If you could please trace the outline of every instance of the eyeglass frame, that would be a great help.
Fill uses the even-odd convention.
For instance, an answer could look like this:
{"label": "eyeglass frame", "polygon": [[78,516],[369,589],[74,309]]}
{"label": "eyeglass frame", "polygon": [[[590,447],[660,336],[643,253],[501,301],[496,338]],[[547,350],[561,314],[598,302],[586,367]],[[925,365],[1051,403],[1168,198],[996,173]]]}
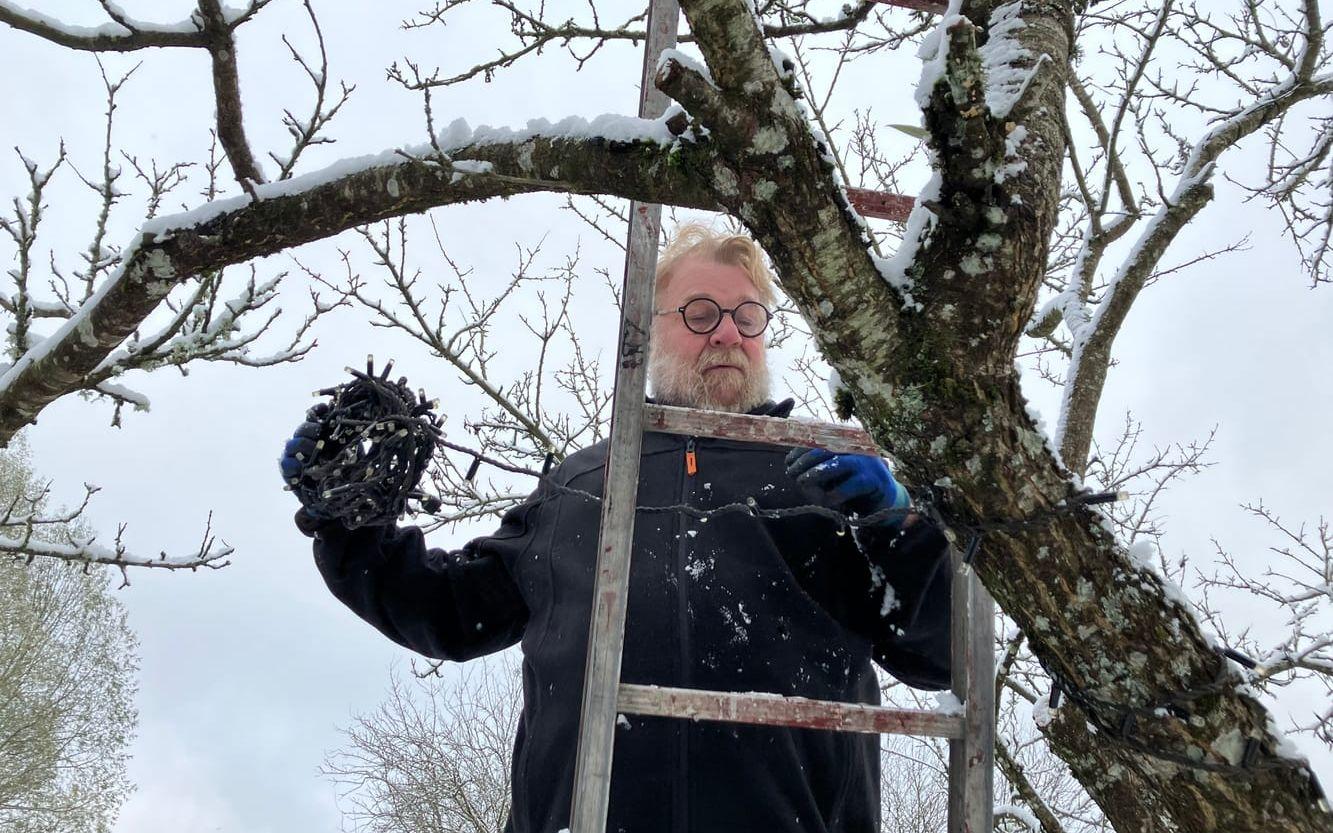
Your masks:
{"label": "eyeglass frame", "polygon": [[[730,315],[737,329],[737,333],[746,338],[757,338],[763,334],[774,317],[774,312],[758,301],[744,301],[731,308],[723,308],[717,301],[707,297],[698,297],[691,300],[673,310],[655,310],[654,314],[658,316],[679,313],[683,324],[689,332],[699,335],[710,335],[719,328],[725,316]],[[688,305],[700,301],[706,301],[718,309],[718,315],[716,323],[709,329],[705,331],[699,331],[691,327],[685,315],[685,310]],[[735,311],[741,307],[751,303],[765,312],[766,317],[763,324],[759,331],[751,335],[741,332],[740,325],[735,316]]]}

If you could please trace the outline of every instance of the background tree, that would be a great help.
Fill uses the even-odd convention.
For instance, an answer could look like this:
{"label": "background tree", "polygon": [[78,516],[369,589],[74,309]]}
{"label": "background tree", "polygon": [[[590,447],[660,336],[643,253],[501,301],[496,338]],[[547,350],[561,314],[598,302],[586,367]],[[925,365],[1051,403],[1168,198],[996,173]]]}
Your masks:
{"label": "background tree", "polygon": [[[27,563],[13,556],[0,559],[0,828],[17,833],[80,833],[110,830],[131,787],[126,775],[127,747],[137,722],[133,701],[137,663],[135,637],[128,627],[123,606],[109,592],[107,571],[42,560]],[[0,503],[42,511],[45,491],[31,469],[21,440],[0,455]],[[86,536],[86,530],[60,529],[58,523],[36,533],[51,540],[57,531]],[[0,534],[13,535],[12,525],[0,522]]]}
{"label": "background tree", "polygon": [[458,681],[445,681],[428,671],[410,676],[394,673],[387,699],[373,712],[359,716],[344,732],[347,744],[327,758],[322,773],[339,785],[344,811],[354,828],[372,833],[502,833],[510,807],[510,766],[513,740],[521,711],[522,687],[518,664],[508,654],[470,664]]}

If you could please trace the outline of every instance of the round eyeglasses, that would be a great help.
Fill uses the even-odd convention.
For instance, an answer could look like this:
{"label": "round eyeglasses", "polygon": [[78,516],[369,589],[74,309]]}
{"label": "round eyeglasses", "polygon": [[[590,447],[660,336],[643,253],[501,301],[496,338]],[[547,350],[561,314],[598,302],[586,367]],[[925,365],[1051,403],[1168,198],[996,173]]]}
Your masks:
{"label": "round eyeglasses", "polygon": [[716,302],[708,298],[697,298],[674,310],[657,311],[656,315],[669,315],[675,312],[679,313],[687,329],[696,334],[710,334],[720,326],[724,314],[730,314],[740,335],[744,337],[756,337],[764,332],[772,316],[771,312],[762,304],[752,301],[744,302],[733,308],[723,308]]}

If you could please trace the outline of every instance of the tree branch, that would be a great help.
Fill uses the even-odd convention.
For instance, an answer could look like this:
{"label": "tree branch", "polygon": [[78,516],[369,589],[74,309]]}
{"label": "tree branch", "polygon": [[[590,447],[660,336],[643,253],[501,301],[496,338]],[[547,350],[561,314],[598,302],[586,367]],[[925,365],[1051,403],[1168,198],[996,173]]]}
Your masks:
{"label": "tree branch", "polygon": [[[532,192],[605,193],[707,209],[717,206],[699,173],[710,153],[703,146],[659,144],[655,141],[612,141],[598,137],[553,139],[537,136],[463,144],[450,150],[459,161],[453,164],[434,159],[407,157],[368,159],[363,169],[339,176],[317,173],[258,190],[258,201],[241,198],[219,201],[186,215],[160,218],[146,227],[99,290],[56,334],[23,356],[0,377],[0,441],[5,442],[59,396],[82,388],[88,375],[127,337],[176,285],[192,276],[273,253],[358,226],[443,205]],[[631,120],[648,134],[662,138],[665,131],[654,123]]]}
{"label": "tree branch", "polygon": [[198,0],[202,32],[212,63],[214,92],[216,103],[218,136],[230,162],[237,181],[243,189],[253,194],[253,186],[265,181],[251,150],[244,129],[234,28],[226,19],[219,0]]}
{"label": "tree branch", "polygon": [[71,27],[54,18],[33,11],[23,10],[6,3],[0,5],[0,22],[70,49],[100,52],[104,51],[125,52],[154,47],[189,47],[200,48],[205,46],[204,33],[197,31],[185,31],[185,23],[160,27],[137,26],[131,29],[117,23],[105,25],[91,35],[81,27]]}

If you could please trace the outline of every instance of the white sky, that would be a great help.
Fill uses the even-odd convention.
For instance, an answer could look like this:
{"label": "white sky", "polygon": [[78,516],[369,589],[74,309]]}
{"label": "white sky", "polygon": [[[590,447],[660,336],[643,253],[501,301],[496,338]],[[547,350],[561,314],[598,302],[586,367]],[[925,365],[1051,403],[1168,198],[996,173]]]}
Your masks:
{"label": "white sky", "polygon": [[[319,329],[320,348],[300,364],[266,370],[195,366],[187,379],[172,370],[124,380],[153,399],[152,412],[126,414],[122,429],[109,428],[110,407],[68,398],[47,409],[29,435],[37,470],[53,479],[62,500],[75,500],[84,481],[102,486],[89,518],[108,537],[124,521],[130,546],[148,552],[193,549],[210,510],[216,532],[237,549],[231,567],[198,575],[133,573],[133,586],[120,592],[141,641],[140,726],[130,773],[139,790],[125,807],[116,832],[337,830],[333,787],[315,772],[326,752],[340,743],[335,728],[380,703],[391,666],[408,658],[328,596],[310,560],[308,541],[289,524],[295,501],[281,491],[275,463],[283,441],[312,401],[310,391],[341,381],[343,365],[362,363],[367,352],[397,358],[400,370],[442,400],[475,412],[476,400],[448,369],[344,310]],[[1213,468],[1180,486],[1162,504],[1169,519],[1168,551],[1206,556],[1213,536],[1261,572],[1272,537],[1236,505],[1262,498],[1290,521],[1316,521],[1333,493],[1333,442],[1326,424],[1333,400],[1323,376],[1333,360],[1333,292],[1309,290],[1274,221],[1259,206],[1224,207],[1234,189],[1219,181],[1219,199],[1173,249],[1172,263],[1224,240],[1251,234],[1251,250],[1195,268],[1148,291],[1124,327],[1103,405],[1101,426],[1113,430],[1127,407],[1145,422],[1145,443],[1187,442],[1220,425]],[[416,10],[411,2],[384,2],[374,14],[360,4],[320,4],[333,77],[359,86],[334,128],[339,144],[314,149],[304,169],[425,139],[419,100],[382,80],[385,66],[405,56],[455,72],[486,56],[508,29],[503,15],[476,13],[473,24],[403,33],[395,25]],[[95,60],[4,29],[0,76],[6,78],[0,131],[0,194],[17,194],[21,169],[7,149],[17,143],[28,156],[48,163],[63,136],[73,161],[90,177],[99,165],[102,95]],[[520,126],[529,118],[634,111],[640,53],[624,46],[606,51],[575,76],[555,50],[490,83],[446,90],[436,96],[437,125],[462,115],[471,123]],[[202,158],[212,114],[211,87],[202,55],[149,51],[104,59],[113,74],[144,62],[123,93],[115,132],[120,144],[147,159]],[[451,255],[484,279],[504,280],[515,264],[514,245],[533,246],[547,234],[542,264],[555,265],[579,241],[590,288],[600,284],[593,267],[620,271],[618,254],[545,196],[442,211],[435,216]],[[303,45],[310,33],[298,4],[280,0],[243,30],[240,52],[247,127],[256,150],[287,150],[279,118],[284,105],[303,115],[309,100],[279,38],[284,32]],[[866,68],[843,93],[844,104],[873,105],[880,121],[914,123],[915,61],[909,52]],[[68,170],[51,192],[48,236],[38,246],[68,265],[88,242],[93,208]],[[607,350],[613,336],[604,291],[575,311],[590,338]],[[183,18],[192,3],[125,3],[132,13],[164,21]],[[303,249],[302,261],[335,275],[342,273],[334,245]],[[77,10],[46,2],[42,10],[85,23],[100,23],[95,2]],[[137,224],[130,205],[113,222],[111,240],[127,243]],[[1311,746],[1325,785],[1333,785],[1333,756]],[[1037,388],[1033,398],[1053,426],[1056,398]],[[294,266],[281,255],[259,265],[261,278]],[[300,309],[303,286],[294,275],[282,302]],[[498,371],[519,367],[523,356],[500,356]],[[462,534],[440,536],[436,545],[458,546]],[[360,251],[357,239],[344,235],[335,245]],[[1254,610],[1236,610],[1237,630]]]}

